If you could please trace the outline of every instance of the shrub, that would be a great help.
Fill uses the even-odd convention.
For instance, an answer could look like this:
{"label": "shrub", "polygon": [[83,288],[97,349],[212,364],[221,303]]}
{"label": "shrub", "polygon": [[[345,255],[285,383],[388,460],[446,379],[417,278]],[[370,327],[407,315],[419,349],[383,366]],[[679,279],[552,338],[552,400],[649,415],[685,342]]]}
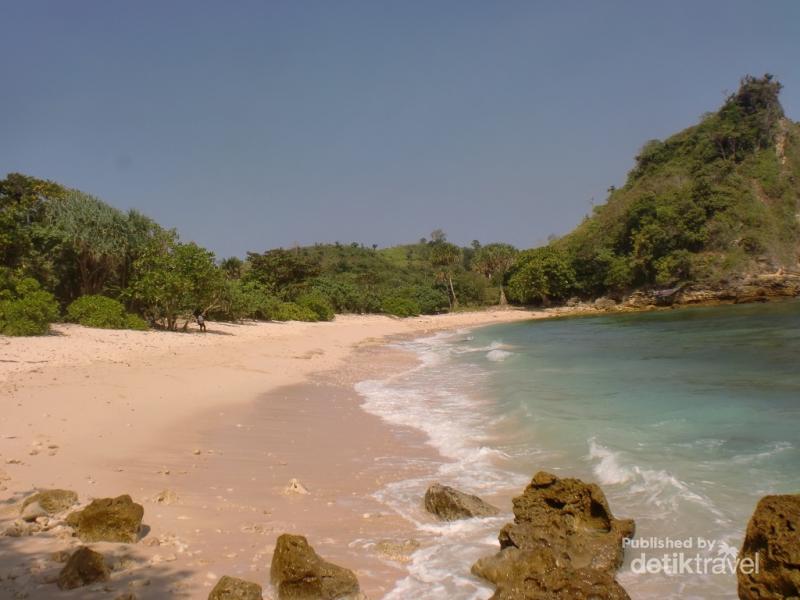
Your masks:
{"label": "shrub", "polygon": [[0,334],[12,336],[19,336],[42,335],[48,332],[50,324],[58,318],[58,306],[53,295],[41,288],[37,281],[31,278],[26,278],[16,282],[8,280],[6,289],[0,290]]}
{"label": "shrub", "polygon": [[335,317],[334,310],[331,304],[325,296],[318,292],[311,292],[301,296],[297,299],[296,304],[303,308],[308,310],[316,316],[314,320],[325,321],[330,321]]}
{"label": "shrub", "polygon": [[382,305],[382,312],[400,317],[405,317],[418,316],[421,312],[419,304],[410,298],[396,296],[394,297],[385,298]]}
{"label": "shrub", "polygon": [[122,304],[117,300],[100,295],[86,295],[75,300],[67,307],[67,320],[89,327],[112,329],[128,329],[147,330],[147,323],[136,315],[128,314]]}
{"label": "shrub", "polygon": [[277,301],[271,308],[271,312],[270,319],[276,321],[315,321],[319,320],[317,316],[314,312],[307,308],[291,302],[283,302]]}

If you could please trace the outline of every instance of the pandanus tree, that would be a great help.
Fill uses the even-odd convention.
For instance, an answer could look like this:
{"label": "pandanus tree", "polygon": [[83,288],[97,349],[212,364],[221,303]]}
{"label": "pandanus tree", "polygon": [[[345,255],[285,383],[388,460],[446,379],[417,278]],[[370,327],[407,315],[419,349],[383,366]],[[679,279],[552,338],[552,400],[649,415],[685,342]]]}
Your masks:
{"label": "pandanus tree", "polygon": [[507,301],[504,289],[504,279],[506,274],[514,263],[514,262],[519,251],[512,245],[503,243],[495,243],[482,246],[478,246],[475,251],[472,261],[472,268],[483,275],[488,279],[498,284],[500,288],[500,305],[506,305]]}
{"label": "pandanus tree", "polygon": [[46,208],[48,221],[63,253],[63,264],[74,265],[77,271],[78,291],[80,295],[95,294],[102,292],[109,280],[123,269],[126,259],[129,241],[128,219],[125,214],[96,198],[76,190],[70,190],[64,198],[48,203]]}
{"label": "pandanus tree", "polygon": [[457,246],[445,241],[431,242],[430,260],[436,271],[437,279],[447,284],[448,292],[448,296],[450,303],[450,309],[458,307],[458,301],[453,283],[453,278],[454,274],[462,265],[462,250]]}

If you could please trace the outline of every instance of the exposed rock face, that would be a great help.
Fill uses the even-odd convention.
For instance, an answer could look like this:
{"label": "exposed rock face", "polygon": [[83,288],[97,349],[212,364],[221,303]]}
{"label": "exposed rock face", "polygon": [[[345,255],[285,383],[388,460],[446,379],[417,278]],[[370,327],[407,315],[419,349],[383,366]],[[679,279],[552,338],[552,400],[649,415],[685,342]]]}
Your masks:
{"label": "exposed rock face", "polygon": [[787,598],[800,597],[800,494],[766,496],[760,500],[748,524],[746,535],[739,558],[743,560],[748,558],[754,561],[758,558],[758,573],[744,573],[745,569],[741,564],[737,571],[739,599],[748,600],[777,600]]}
{"label": "exposed rock face", "polygon": [[624,306],[632,308],[641,308],[649,306],[664,306],[694,304],[739,303],[765,301],[772,299],[800,296],[800,274],[778,272],[752,275],[738,280],[712,286],[697,284],[683,285],[670,290],[639,290],[630,295],[624,302]]}
{"label": "exposed rock face", "polygon": [[308,600],[312,599],[331,600],[357,597],[359,593],[359,583],[351,570],[332,564],[319,557],[303,536],[284,534],[278,538],[271,565],[271,580],[277,591],[279,600]]}
{"label": "exposed rock face", "polygon": [[434,483],[427,490],[424,499],[425,509],[443,520],[450,521],[466,518],[494,516],[498,514],[500,510],[476,496],[464,493],[451,487]]}
{"label": "exposed rock face", "polygon": [[212,590],[208,597],[208,600],[262,600],[262,588],[259,584],[228,576],[223,576]]}
{"label": "exposed rock face", "polygon": [[629,600],[627,593],[616,581],[611,573],[589,568],[573,569],[559,561],[549,549],[522,550],[510,546],[494,556],[482,558],[473,565],[472,570],[474,574],[490,581],[496,585],[497,589],[491,600],[600,600]]}
{"label": "exposed rock face", "polygon": [[71,556],[59,574],[57,584],[60,589],[67,590],[91,584],[100,581],[105,581],[109,579],[109,570],[102,555],[84,546],[77,549]]}
{"label": "exposed rock face", "polygon": [[59,489],[41,490],[40,491],[26,498],[22,504],[21,513],[24,513],[28,506],[35,503],[39,505],[44,512],[48,515],[54,515],[64,511],[78,503],[78,495],[74,491]]}
{"label": "exposed rock face", "polygon": [[96,499],[82,510],[71,513],[66,520],[67,524],[74,528],[78,538],[85,542],[96,542],[101,541],[131,543],[135,543],[138,539],[144,511],[142,505],[133,502],[129,495],[124,495],[114,498]]}
{"label": "exposed rock face", "polygon": [[606,297],[601,297],[596,299],[593,306],[599,310],[611,310],[617,307],[617,303],[613,299]]}
{"label": "exposed rock face", "polygon": [[473,567],[473,572],[497,585],[495,600],[534,598],[540,599],[627,598],[627,594],[612,577],[623,561],[622,540],[634,535],[634,521],[614,519],[601,488],[596,485],[569,478],[561,479],[549,473],[538,472],[522,494],[513,500],[515,520],[502,528],[499,537],[501,551],[497,555],[479,560]]}

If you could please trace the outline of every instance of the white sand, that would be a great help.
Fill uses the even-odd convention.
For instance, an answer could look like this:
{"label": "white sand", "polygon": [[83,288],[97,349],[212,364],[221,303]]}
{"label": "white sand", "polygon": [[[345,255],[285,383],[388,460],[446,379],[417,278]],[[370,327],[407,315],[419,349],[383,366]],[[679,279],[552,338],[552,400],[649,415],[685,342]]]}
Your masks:
{"label": "white sand", "polygon": [[[403,364],[411,358],[380,347],[386,336],[417,334],[547,316],[544,312],[499,310],[403,319],[374,316],[340,316],[330,323],[286,323],[208,324],[208,334],[93,330],[71,325],[55,325],[53,335],[37,338],[0,338],[0,530],[18,516],[18,502],[34,490],[59,486],[77,491],[81,500],[127,493],[144,505],[148,533],[137,545],[96,544],[108,557],[126,555],[122,568],[92,596],[112,598],[133,588],[139,598],[205,597],[218,576],[236,575],[267,585],[270,558],[276,536],[285,531],[303,533],[322,555],[355,569],[369,597],[379,597],[402,572],[402,566],[380,561],[353,542],[367,532],[398,536],[410,528],[395,517],[369,513],[378,509],[368,495],[384,482],[403,473],[376,472],[373,457],[432,452],[407,433],[402,443],[381,421],[361,411],[350,389],[356,379]],[[62,565],[50,559],[53,551],[74,548],[77,540],[44,533],[22,538],[0,537],[0,598],[23,592],[30,598],[82,598],[87,591],[60,592],[51,581]],[[312,491],[307,497],[286,497],[281,488],[296,476]],[[164,488],[173,491],[178,499],[166,504],[152,500]]]}

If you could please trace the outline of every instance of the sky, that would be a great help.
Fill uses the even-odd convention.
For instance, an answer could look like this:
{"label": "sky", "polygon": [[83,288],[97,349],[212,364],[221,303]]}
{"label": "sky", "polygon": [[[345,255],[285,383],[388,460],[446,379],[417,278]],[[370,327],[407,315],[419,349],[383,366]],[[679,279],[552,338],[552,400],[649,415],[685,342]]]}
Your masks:
{"label": "sky", "polygon": [[224,257],[281,246],[340,241],[382,246],[415,241],[439,227],[456,243],[505,241],[527,248],[569,231],[597,204],[604,202],[609,185],[620,186],[645,140],[668,137],[718,107],[745,74],[774,73],[784,85],[782,101],[788,116],[800,121],[800,1],[676,0],[671,2],[611,1],[331,1],[79,0],[0,0],[3,28],[0,43],[0,174],[22,172],[86,191],[122,209],[136,208]]}

